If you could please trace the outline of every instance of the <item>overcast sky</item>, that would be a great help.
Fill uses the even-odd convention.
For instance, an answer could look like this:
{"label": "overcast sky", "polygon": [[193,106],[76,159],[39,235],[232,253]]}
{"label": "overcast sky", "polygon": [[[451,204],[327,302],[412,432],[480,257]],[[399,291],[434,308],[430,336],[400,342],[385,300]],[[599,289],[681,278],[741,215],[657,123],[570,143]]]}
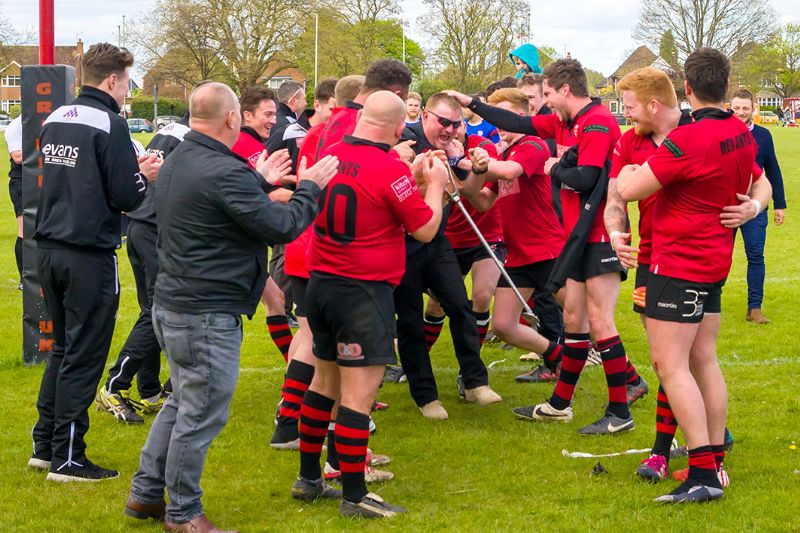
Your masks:
{"label": "overcast sky", "polygon": [[[586,66],[608,75],[616,69],[630,51],[638,45],[630,36],[638,18],[640,0],[571,0],[568,4],[568,12],[563,11],[567,2],[549,0],[540,2],[533,1],[533,43],[553,46],[561,53],[568,51]],[[117,42],[117,26],[122,25],[122,16],[128,24],[153,6],[154,0],[56,0],[56,44],[63,45],[74,44],[79,36],[88,44],[101,41]],[[2,15],[19,28],[38,28],[38,2],[34,0],[0,0],[2,4]],[[410,37],[426,44],[420,28],[424,21],[424,10],[421,0],[404,0],[401,4],[410,23]],[[772,0],[772,4],[780,16],[779,22],[800,21],[800,0]]]}

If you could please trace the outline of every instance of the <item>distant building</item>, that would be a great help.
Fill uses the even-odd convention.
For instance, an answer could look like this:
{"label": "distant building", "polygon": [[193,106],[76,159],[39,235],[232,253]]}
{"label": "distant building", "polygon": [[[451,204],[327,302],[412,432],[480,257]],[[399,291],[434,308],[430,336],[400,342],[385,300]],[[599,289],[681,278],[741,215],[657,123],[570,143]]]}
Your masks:
{"label": "distant building", "polygon": [[[21,67],[28,65],[35,65],[39,63],[39,46],[10,46],[4,48],[4,56],[8,62],[0,67],[0,112],[7,112],[12,105],[21,105]],[[55,46],[55,63],[74,66],[76,70],[76,87],[79,87],[82,78],[81,61],[84,51],[84,44],[79,38],[75,46]]]}

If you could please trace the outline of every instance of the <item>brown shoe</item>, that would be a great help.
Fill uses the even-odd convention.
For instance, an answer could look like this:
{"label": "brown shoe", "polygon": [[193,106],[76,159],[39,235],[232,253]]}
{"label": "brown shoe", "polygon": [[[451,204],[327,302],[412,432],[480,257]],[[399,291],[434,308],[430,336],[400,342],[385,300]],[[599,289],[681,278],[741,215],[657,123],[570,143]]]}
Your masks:
{"label": "brown shoe", "polygon": [[188,522],[179,524],[175,523],[167,522],[164,523],[164,531],[170,532],[187,533],[239,533],[239,530],[222,530],[218,528],[203,514],[201,514]]}
{"label": "brown shoe", "polygon": [[756,324],[768,324],[770,321],[762,312],[760,308],[755,308],[748,311],[746,318],[747,321],[752,322]]}
{"label": "brown shoe", "polygon": [[163,521],[165,516],[165,502],[152,503],[148,504],[139,502],[132,499],[128,499],[124,512],[128,516],[141,520],[154,519],[159,521]]}

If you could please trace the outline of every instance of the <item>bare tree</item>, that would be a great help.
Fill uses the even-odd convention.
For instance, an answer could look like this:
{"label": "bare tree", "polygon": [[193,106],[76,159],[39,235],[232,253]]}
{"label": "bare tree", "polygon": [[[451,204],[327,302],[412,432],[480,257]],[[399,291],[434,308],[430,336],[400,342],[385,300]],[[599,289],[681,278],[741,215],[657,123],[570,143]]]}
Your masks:
{"label": "bare tree", "polygon": [[658,48],[662,35],[671,30],[680,61],[684,59],[696,49],[707,46],[718,49],[727,55],[731,55],[742,42],[763,41],[769,36],[774,15],[768,0],[642,0],[639,21],[633,36]]}
{"label": "bare tree", "polygon": [[5,66],[9,47],[20,45],[32,41],[34,37],[34,31],[30,28],[24,28],[22,29],[14,27],[8,19],[2,15],[3,11],[3,2],[0,0],[0,62]]}
{"label": "bare tree", "polygon": [[442,76],[451,84],[463,91],[473,91],[484,87],[489,83],[515,70],[509,61],[508,55],[514,46],[516,36],[526,34],[528,21],[518,15],[525,11],[526,3],[521,0],[423,0],[429,12],[424,29],[432,38],[436,46],[434,56],[442,68]]}

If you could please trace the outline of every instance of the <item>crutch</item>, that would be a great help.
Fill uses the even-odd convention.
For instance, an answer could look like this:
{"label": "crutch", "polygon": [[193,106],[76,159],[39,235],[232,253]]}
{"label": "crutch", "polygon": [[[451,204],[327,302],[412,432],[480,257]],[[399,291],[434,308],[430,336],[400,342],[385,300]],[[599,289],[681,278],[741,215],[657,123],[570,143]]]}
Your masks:
{"label": "crutch", "polygon": [[530,307],[506,271],[503,264],[496,255],[487,241],[480,231],[461,200],[461,195],[458,188],[455,175],[448,165],[449,178],[452,188],[452,193],[449,187],[446,191],[451,200],[456,203],[461,212],[500,271],[502,275],[521,303],[523,307],[522,316],[533,329],[539,328],[539,320]]}

